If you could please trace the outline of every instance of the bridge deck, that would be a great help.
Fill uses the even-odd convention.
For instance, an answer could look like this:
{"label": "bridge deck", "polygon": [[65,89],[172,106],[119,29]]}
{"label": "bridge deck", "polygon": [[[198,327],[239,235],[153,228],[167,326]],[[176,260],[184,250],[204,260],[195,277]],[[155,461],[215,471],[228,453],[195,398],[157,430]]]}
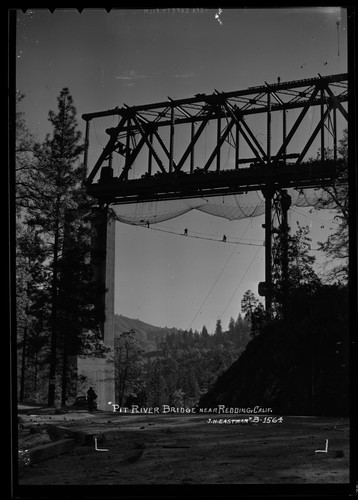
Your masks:
{"label": "bridge deck", "polygon": [[158,200],[177,199],[199,197],[206,197],[230,194],[239,194],[244,192],[261,190],[270,187],[275,189],[286,188],[306,188],[319,187],[326,184],[330,184],[338,175],[338,167],[340,163],[331,160],[297,164],[280,164],[276,166],[253,166],[246,168],[216,172],[204,171],[198,171],[191,174],[182,172],[172,173],[161,173],[154,176],[124,181],[112,176],[112,172],[109,167],[102,169],[102,175],[99,181],[88,186],[88,193],[96,198],[101,202],[119,204]]}

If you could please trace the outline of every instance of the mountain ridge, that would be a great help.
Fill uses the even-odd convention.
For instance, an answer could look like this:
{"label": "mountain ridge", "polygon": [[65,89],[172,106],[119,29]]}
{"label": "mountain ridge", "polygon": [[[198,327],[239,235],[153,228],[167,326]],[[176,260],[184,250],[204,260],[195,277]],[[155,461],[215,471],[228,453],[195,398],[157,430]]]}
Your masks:
{"label": "mountain ridge", "polygon": [[120,314],[115,314],[114,323],[114,335],[117,339],[122,333],[133,329],[140,346],[145,352],[149,352],[157,350],[157,342],[163,339],[167,335],[179,329],[173,328],[155,326],[138,319],[129,318]]}

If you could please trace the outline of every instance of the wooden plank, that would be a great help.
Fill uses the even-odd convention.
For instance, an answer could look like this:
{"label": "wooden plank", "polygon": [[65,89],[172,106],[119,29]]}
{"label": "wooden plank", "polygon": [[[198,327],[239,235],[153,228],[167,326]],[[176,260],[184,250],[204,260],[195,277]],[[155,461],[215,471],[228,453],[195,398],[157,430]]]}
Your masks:
{"label": "wooden plank", "polygon": [[59,455],[73,450],[75,446],[75,439],[64,439],[57,441],[42,445],[37,446],[26,451],[26,460],[21,460],[19,464],[20,468],[22,466],[34,464]]}
{"label": "wooden plank", "polygon": [[76,444],[85,445],[91,445],[93,442],[93,437],[95,436],[99,438],[99,441],[103,439],[101,435],[99,437],[97,432],[85,431],[74,428],[72,429],[62,426],[47,424],[47,431],[49,436],[52,441],[56,442],[61,439],[70,438],[74,440]]}
{"label": "wooden plank", "polygon": [[56,442],[60,439],[71,438],[75,440],[76,444],[85,445],[93,445],[94,441],[93,438],[96,437],[99,443],[104,441],[106,437],[110,438],[117,435],[119,432],[119,428],[117,427],[113,429],[106,429],[102,427],[82,428],[84,429],[76,428],[69,428],[62,426],[51,424],[47,424],[47,431],[49,436],[51,440]]}

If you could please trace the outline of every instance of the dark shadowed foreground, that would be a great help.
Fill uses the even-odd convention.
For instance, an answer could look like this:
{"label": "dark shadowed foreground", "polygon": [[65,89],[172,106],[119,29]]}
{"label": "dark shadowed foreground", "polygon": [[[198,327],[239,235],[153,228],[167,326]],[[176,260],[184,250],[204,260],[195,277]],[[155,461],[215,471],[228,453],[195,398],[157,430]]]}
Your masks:
{"label": "dark shadowed foreground", "polygon": [[[348,418],[334,418],[282,416],[282,423],[223,423],[209,424],[207,419],[223,419],[244,418],[244,415],[186,414],[129,415],[99,412],[92,415],[83,411],[58,414],[23,415],[23,429],[19,434],[19,448],[30,448],[37,442],[29,443],[29,426],[36,429],[32,431],[31,436],[37,435],[38,442],[51,442],[47,429],[47,423],[73,430],[86,432],[90,438],[85,445],[77,443],[72,451],[37,463],[19,468],[19,485],[89,485],[186,484],[298,484],[349,483],[349,429]],[[324,449],[328,439],[328,453],[314,451]],[[94,436],[97,440],[97,450],[95,449]]]}

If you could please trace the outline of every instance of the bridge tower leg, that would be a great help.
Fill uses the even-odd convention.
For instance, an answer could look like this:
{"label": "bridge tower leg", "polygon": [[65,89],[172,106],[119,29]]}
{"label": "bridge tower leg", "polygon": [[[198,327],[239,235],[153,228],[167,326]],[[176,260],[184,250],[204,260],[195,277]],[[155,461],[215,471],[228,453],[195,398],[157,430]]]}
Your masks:
{"label": "bridge tower leg", "polygon": [[281,227],[282,241],[282,298],[282,306],[283,318],[286,318],[287,313],[288,301],[287,303],[289,290],[288,288],[289,272],[288,245],[289,230],[288,219],[288,211],[291,205],[291,197],[288,195],[287,190],[281,190],[280,197],[280,205],[282,217]]}
{"label": "bridge tower leg", "polygon": [[270,320],[272,315],[272,285],[273,287],[272,278],[272,202],[274,194],[274,189],[269,186],[262,190],[265,200],[265,222],[263,226],[265,230],[265,281],[263,289],[258,293],[265,296],[265,307],[267,320]]}
{"label": "bridge tower leg", "polygon": [[[265,229],[265,282],[259,283],[258,291],[260,295],[265,297],[265,305],[267,320],[272,319],[272,309],[274,290],[275,285],[276,287],[275,292],[281,292],[275,295],[281,309],[282,318],[286,318],[287,307],[289,271],[288,249],[289,239],[288,211],[291,205],[291,199],[286,190],[281,190],[276,191],[269,187],[261,191],[265,198],[265,222],[263,226]],[[273,234],[278,234],[280,239],[280,253],[279,262],[277,262],[277,255],[273,263]],[[274,221],[275,215],[279,223],[279,227],[274,227]],[[275,284],[272,277],[276,275],[277,281]],[[273,205],[275,213],[273,215]]]}
{"label": "bridge tower leg", "polygon": [[100,327],[103,343],[109,350],[104,357],[89,357],[79,356],[77,362],[78,376],[85,376],[87,388],[92,385],[98,397],[96,402],[99,410],[107,410],[113,408],[107,403],[115,401],[115,384],[113,354],[114,352],[114,278],[115,256],[115,221],[109,217],[108,208],[96,209],[92,222],[93,235],[91,242],[91,253],[92,277],[95,282],[100,288],[101,292],[99,301],[96,305],[104,314]]}

